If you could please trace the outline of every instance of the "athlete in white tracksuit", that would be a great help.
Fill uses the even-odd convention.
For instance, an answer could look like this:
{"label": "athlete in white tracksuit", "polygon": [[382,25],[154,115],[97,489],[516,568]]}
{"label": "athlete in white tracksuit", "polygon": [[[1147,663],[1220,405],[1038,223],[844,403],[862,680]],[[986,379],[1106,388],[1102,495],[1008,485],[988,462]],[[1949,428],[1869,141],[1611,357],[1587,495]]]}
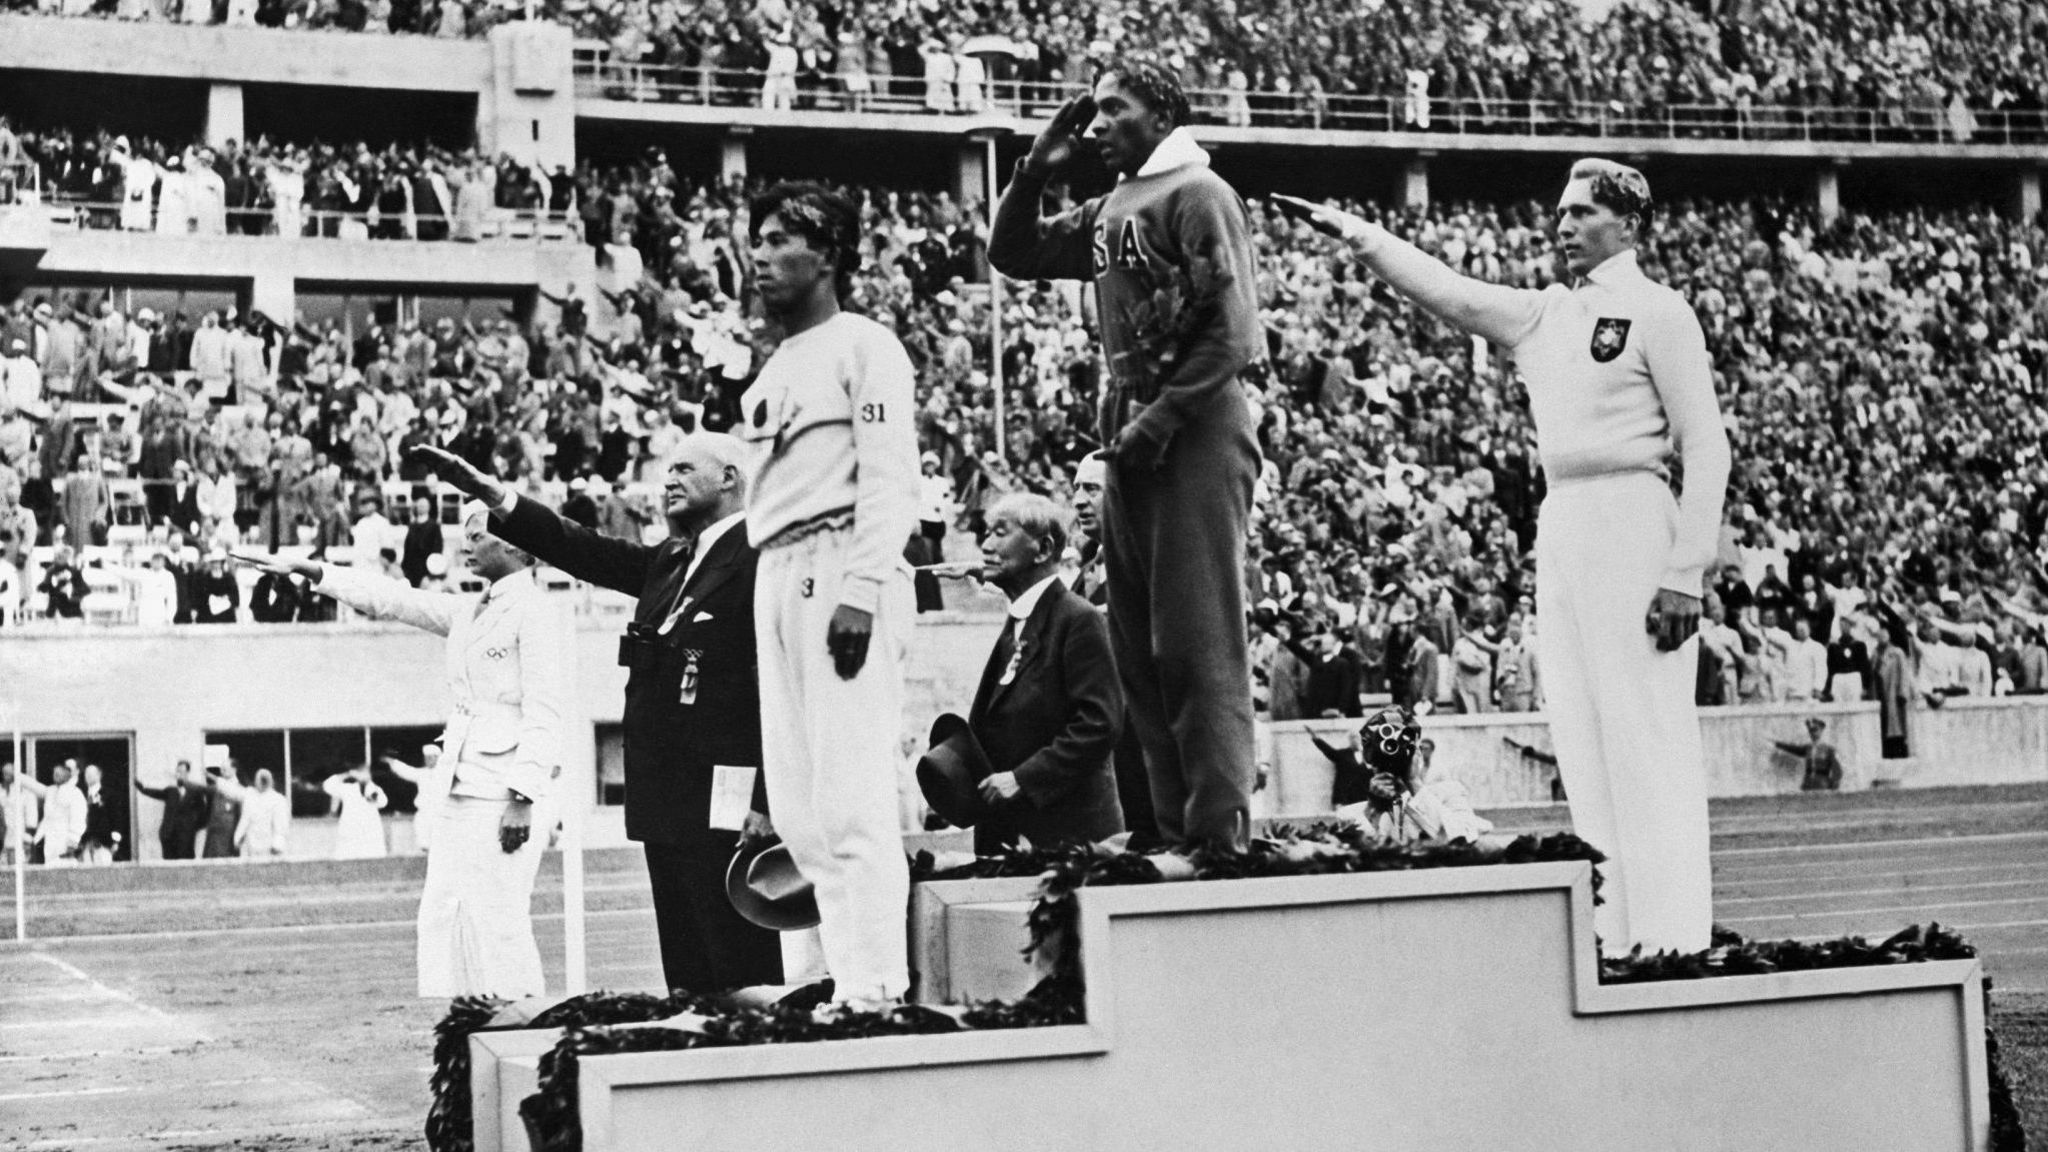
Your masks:
{"label": "athlete in white tracksuit", "polygon": [[755,606],[762,712],[763,772],[774,823],[797,866],[817,891],[820,942],[837,1001],[899,1000],[907,991],[906,918],[908,887],[897,800],[898,744],[902,728],[903,663],[914,619],[913,582],[903,549],[918,521],[920,473],[914,422],[914,368],[896,335],[872,320],[839,311],[836,291],[857,258],[857,213],[842,199],[812,185],[773,188],[753,206],[753,254],[762,301],[788,334],[742,399],[742,423],[732,431],[762,449],[747,496],[748,539],[760,549]]}
{"label": "athlete in white tracksuit", "polygon": [[[1378,276],[1438,317],[1510,350],[1527,385],[1547,487],[1536,545],[1538,635],[1553,742],[1578,833],[1609,856],[1596,924],[1607,954],[1625,954],[1632,946],[1698,952],[1710,943],[1711,905],[1706,788],[1693,690],[1697,664],[1696,631],[1705,570],[1715,553],[1730,459],[1700,325],[1682,295],[1643,276],[1633,249],[1647,223],[1650,190],[1640,172],[1604,161],[1580,161],[1559,202],[1557,234],[1570,280],[1535,292],[1469,280],[1381,228],[1351,215],[1282,197],[1280,206],[1347,240]],[[1675,501],[1661,471],[1675,448],[1683,467],[1683,496]]]}

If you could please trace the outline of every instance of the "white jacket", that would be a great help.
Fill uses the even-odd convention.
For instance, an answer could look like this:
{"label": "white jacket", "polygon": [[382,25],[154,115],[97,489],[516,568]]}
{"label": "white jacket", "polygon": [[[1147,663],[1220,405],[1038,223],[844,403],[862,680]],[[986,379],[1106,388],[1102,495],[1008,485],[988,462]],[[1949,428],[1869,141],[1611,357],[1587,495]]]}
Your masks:
{"label": "white jacket", "polygon": [[447,637],[445,672],[455,711],[444,732],[438,770],[421,785],[422,794],[435,799],[450,793],[495,798],[510,790],[537,801],[549,795],[561,757],[564,709],[573,679],[574,644],[565,606],[550,602],[527,570],[508,575],[492,586],[480,611],[476,595],[423,591],[391,579],[328,564],[316,588],[373,618],[396,620]]}

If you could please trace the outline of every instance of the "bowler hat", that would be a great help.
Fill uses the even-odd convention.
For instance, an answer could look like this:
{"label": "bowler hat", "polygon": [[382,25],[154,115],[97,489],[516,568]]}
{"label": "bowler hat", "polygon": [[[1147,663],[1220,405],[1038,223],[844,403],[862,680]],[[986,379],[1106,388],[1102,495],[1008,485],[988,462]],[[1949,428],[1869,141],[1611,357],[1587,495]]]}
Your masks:
{"label": "bowler hat", "polygon": [[922,792],[933,810],[957,827],[969,828],[988,815],[990,810],[982,796],[979,785],[992,771],[989,761],[967,721],[956,714],[946,713],[938,717],[931,728],[929,749],[917,765],[917,775]]}
{"label": "bowler hat", "polygon": [[800,930],[818,926],[820,919],[814,888],[796,867],[785,844],[778,840],[744,840],[729,863],[725,886],[728,900],[744,919],[760,927],[781,931]]}

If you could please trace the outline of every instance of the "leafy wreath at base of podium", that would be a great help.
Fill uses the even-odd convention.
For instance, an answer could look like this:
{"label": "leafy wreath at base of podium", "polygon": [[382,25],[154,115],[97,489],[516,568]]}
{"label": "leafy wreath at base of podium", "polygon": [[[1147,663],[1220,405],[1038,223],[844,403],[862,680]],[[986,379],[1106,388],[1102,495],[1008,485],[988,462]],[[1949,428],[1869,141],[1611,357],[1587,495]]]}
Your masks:
{"label": "leafy wreath at base of podium", "polygon": [[[1084,1022],[1078,949],[1058,947],[1053,973],[1019,1000],[980,1002],[946,1009],[910,1004],[877,1011],[817,1012],[820,996],[798,996],[773,1005],[742,1005],[727,997],[595,992],[563,1000],[529,1019],[493,998],[459,997],[436,1029],[435,1070],[425,1136],[434,1152],[471,1152],[468,1038],[474,1031],[561,1028],[565,1035],[539,1063],[539,1091],[519,1105],[536,1152],[581,1152],[582,1134],[576,1110],[578,1058],[591,1055],[1046,1026]],[[1594,864],[1593,882],[1597,904],[1602,854],[1574,835],[1523,836],[1503,844],[1397,844],[1381,841],[1349,823],[1315,823],[1277,828],[1245,852],[1199,847],[1184,855],[1128,853],[1092,845],[1015,852],[942,869],[927,852],[911,861],[913,882],[1036,876],[1042,884],[1028,916],[1029,954],[1058,946],[1076,920],[1080,887],[1585,860]],[[1951,930],[1932,923],[1907,928],[1877,943],[1853,936],[1825,942],[1751,941],[1717,927],[1712,947],[1699,953],[1662,952],[1601,960],[1601,982],[1619,984],[1975,958],[1976,949]],[[1986,1036],[1992,1121],[1991,1152],[2024,1152],[2027,1142],[1989,1023]],[[1984,981],[1988,1022],[1990,983]]]}

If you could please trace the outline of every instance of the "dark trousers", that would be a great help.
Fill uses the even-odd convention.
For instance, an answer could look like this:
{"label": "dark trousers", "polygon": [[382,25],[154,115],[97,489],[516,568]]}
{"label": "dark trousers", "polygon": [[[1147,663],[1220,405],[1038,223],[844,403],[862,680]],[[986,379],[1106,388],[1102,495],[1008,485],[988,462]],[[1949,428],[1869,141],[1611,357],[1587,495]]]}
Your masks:
{"label": "dark trousers", "polygon": [[1137,737],[1135,727],[1126,714],[1125,721],[1113,754],[1113,766],[1120,804],[1123,810],[1125,828],[1132,832],[1134,842],[1139,845],[1148,844],[1158,836],[1158,823],[1154,810],[1149,777],[1145,762],[1143,748]]}
{"label": "dark trousers", "polygon": [[1245,536],[1257,469],[1257,449],[1244,422],[1194,420],[1179,430],[1159,470],[1113,462],[1108,470],[1103,516],[1111,643],[1131,723],[1143,749],[1159,833],[1169,842],[1210,841],[1245,846],[1249,831],[1249,799],[1256,772],[1244,595]]}
{"label": "dark trousers", "polygon": [[644,842],[665,978],[667,987],[705,995],[738,987],[781,983],[782,969],[779,934],[747,922],[732,907],[725,894],[725,874],[733,848]]}

